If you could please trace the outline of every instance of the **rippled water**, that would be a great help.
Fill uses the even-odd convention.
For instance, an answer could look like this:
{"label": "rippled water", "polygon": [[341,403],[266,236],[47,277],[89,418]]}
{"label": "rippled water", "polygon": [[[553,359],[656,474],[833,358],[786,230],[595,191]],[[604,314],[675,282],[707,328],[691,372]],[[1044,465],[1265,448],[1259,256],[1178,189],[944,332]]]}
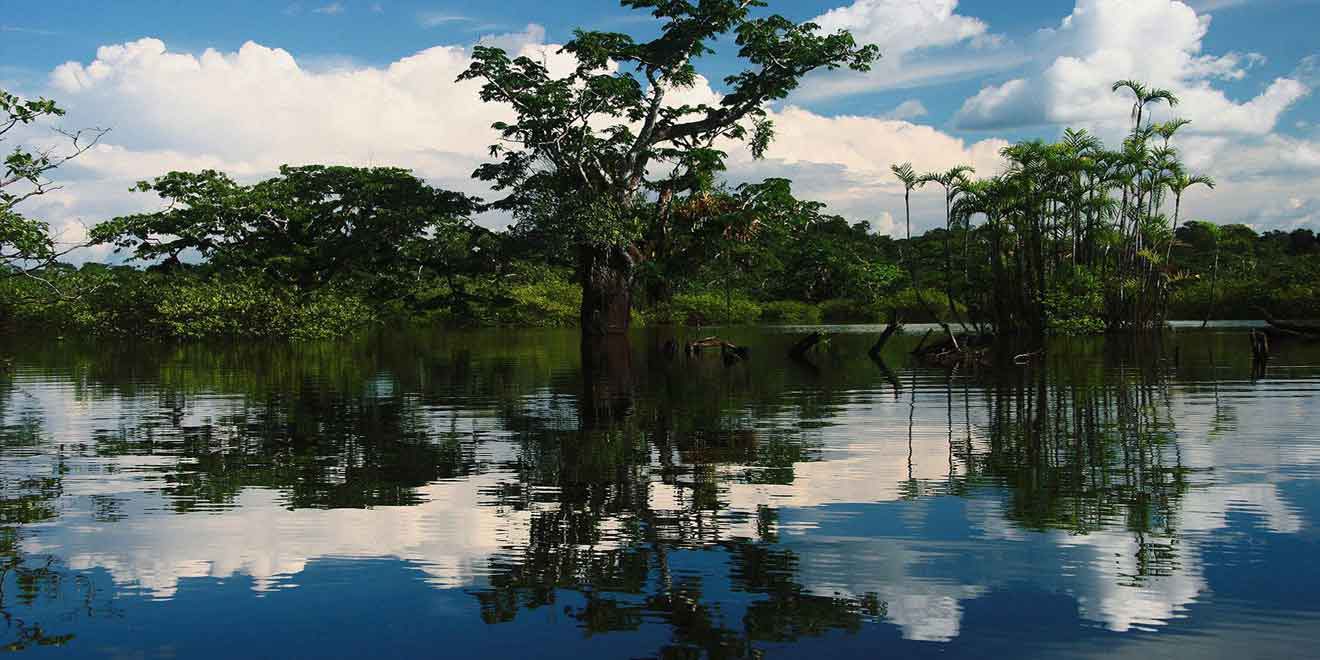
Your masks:
{"label": "rippled water", "polygon": [[786,359],[792,329],[729,331],[728,338],[751,347],[751,360],[727,367],[717,355],[665,357],[657,334],[637,334],[630,351],[597,352],[584,366],[575,334],[558,332],[454,333],[394,332],[349,344],[299,347],[255,345],[130,346],[27,338],[0,343],[12,362],[0,381],[0,643],[33,654],[120,657],[355,657],[366,656],[597,657],[1008,656],[1306,656],[1320,639],[1320,535],[1320,347],[1282,346],[1264,374],[1253,374],[1245,329],[1222,326],[1205,332],[1181,329],[1158,342],[1058,341],[1040,366],[948,371],[912,364],[905,356],[921,333],[896,337],[879,365],[865,355],[876,329],[840,328],[805,364]]}

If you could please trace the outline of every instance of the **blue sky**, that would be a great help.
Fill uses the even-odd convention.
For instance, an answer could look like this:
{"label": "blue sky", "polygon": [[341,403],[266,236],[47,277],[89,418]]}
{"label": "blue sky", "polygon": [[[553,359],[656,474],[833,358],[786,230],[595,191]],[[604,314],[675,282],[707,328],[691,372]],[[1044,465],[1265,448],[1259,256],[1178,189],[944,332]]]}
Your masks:
{"label": "blue sky", "polygon": [[[818,20],[878,41],[887,58],[871,77],[819,76],[777,109],[785,137],[766,163],[734,161],[731,178],[790,175],[844,214],[884,228],[892,215],[892,183],[881,180],[890,158],[928,162],[931,168],[966,161],[992,169],[996,141],[1057,136],[1065,125],[1080,125],[1106,136],[1122,124],[1121,104],[1099,91],[1101,79],[1141,76],[1187,93],[1186,111],[1194,123],[1186,143],[1186,158],[1224,181],[1216,199],[1189,199],[1192,210],[1220,221],[1286,227],[1320,222],[1320,191],[1311,183],[1320,172],[1320,99],[1310,92],[1320,67],[1313,31],[1320,22],[1320,0],[1189,0],[1190,7],[1174,0],[792,0],[778,0],[770,8],[796,20]],[[69,121],[113,127],[108,152],[69,175],[89,184],[47,211],[88,222],[147,202],[112,198],[116,184],[157,167],[212,163],[257,176],[276,161],[389,159],[451,186],[465,188],[468,146],[438,135],[448,130],[445,104],[457,94],[447,90],[435,110],[391,118],[379,133],[351,139],[336,129],[334,113],[352,114],[351,104],[383,90],[411,105],[435,95],[420,78],[404,83],[383,73],[424,52],[436,87],[450,86],[456,62],[439,62],[432,47],[468,48],[480,38],[498,35],[519,47],[562,43],[576,26],[646,35],[656,27],[647,17],[609,0],[510,1],[477,3],[431,0],[333,0],[196,2],[46,0],[0,16],[0,85],[25,94],[54,95],[72,110]],[[308,144],[298,143],[260,108],[292,108],[328,87],[342,91],[307,108],[331,107],[320,134],[306,127]],[[720,77],[738,65],[728,43],[700,66],[717,94]],[[436,136],[422,146],[395,143],[385,135],[407,120],[418,122],[414,134]],[[248,89],[244,107],[219,112],[232,98],[211,98],[207,89]],[[242,133],[260,154],[236,151],[243,139],[206,141],[199,134]],[[283,60],[286,53],[298,70],[285,86],[275,74]],[[202,53],[210,50],[236,64],[207,66]],[[118,45],[133,46],[98,63],[98,49]],[[264,48],[241,59],[238,51],[250,42]],[[363,88],[332,76],[356,72]],[[268,138],[252,132],[260,123],[270,123]],[[819,136],[851,136],[835,145]],[[179,71],[198,65],[194,81]],[[374,71],[389,80],[367,83]],[[179,116],[210,118],[187,124]],[[873,152],[874,167],[858,157]],[[247,87],[256,76],[268,86]]]}
{"label": "blue sky", "polygon": [[[646,34],[646,24],[638,20],[638,13],[609,0],[505,0],[485,3],[390,0],[358,0],[281,2],[265,0],[230,0],[226,2],[132,1],[90,3],[80,0],[51,0],[24,5],[25,16],[0,19],[4,29],[0,75],[9,80],[34,81],[65,61],[87,59],[101,45],[131,41],[144,36],[157,36],[179,51],[234,50],[248,40],[282,48],[314,64],[349,59],[367,65],[382,65],[437,44],[461,44],[484,34],[513,32],[533,23],[545,26],[548,40],[562,42],[578,27]],[[1314,27],[1320,24],[1320,0],[1252,0],[1225,2],[1199,2],[1213,8],[1214,28],[1203,43],[1208,52],[1248,51],[1262,53],[1268,60],[1257,70],[1259,80],[1288,74],[1301,59],[1318,51]],[[1026,45],[1037,30],[1054,27],[1073,7],[1073,0],[1036,0],[1029,2],[1005,2],[1001,0],[964,0],[958,3],[958,13],[981,19],[1009,39]],[[909,93],[864,94],[811,105],[827,112],[867,113],[917,97],[929,111],[931,124],[949,120],[965,98],[975,93],[986,80],[1011,76],[1012,70],[993,76],[956,81]],[[796,0],[773,3],[769,9],[798,20],[809,20],[845,3],[835,0]],[[1294,110],[1295,120],[1320,120],[1320,101],[1312,97]],[[1247,79],[1222,85],[1232,95],[1247,96],[1259,91],[1258,80]],[[711,58],[711,70],[722,70],[734,64],[726,51]],[[1295,122],[1279,127],[1284,132],[1296,132]]]}

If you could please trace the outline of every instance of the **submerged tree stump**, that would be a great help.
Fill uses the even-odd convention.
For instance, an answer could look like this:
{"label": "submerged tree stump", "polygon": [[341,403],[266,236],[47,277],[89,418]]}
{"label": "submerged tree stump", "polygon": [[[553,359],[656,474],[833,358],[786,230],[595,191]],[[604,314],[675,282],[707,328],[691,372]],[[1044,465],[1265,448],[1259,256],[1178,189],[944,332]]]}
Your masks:
{"label": "submerged tree stump", "polygon": [[789,356],[796,360],[801,360],[805,359],[806,353],[818,344],[825,336],[819,332],[813,332],[802,338],[791,347],[789,351]]}
{"label": "submerged tree stump", "polygon": [[911,352],[913,356],[926,363],[944,367],[967,366],[990,366],[992,354],[991,349],[994,339],[993,335],[984,334],[972,335],[967,334],[957,335],[951,333],[945,339],[930,345],[926,345],[924,336],[921,344]]}
{"label": "submerged tree stump", "polygon": [[726,365],[731,365],[746,360],[750,357],[750,351],[748,347],[739,346],[718,337],[713,336],[687,343],[685,347],[685,353],[689,356],[699,355],[706,350],[718,348]]}

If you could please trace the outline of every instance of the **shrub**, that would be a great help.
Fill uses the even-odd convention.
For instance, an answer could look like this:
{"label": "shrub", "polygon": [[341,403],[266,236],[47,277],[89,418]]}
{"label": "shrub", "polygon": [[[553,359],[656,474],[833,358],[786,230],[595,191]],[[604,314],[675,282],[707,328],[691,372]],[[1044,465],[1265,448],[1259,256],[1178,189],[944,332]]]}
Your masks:
{"label": "shrub", "polygon": [[[922,288],[921,296],[931,308],[930,312],[921,304],[915,289],[907,287],[890,296],[881,299],[878,305],[881,317],[885,320],[895,312],[904,322],[933,322],[937,320],[950,321],[948,299],[945,293],[936,289]],[[964,316],[967,312],[966,307],[960,303],[955,303],[955,311]]]}
{"label": "shrub", "polygon": [[36,290],[15,291],[12,282],[7,283],[6,300],[19,301],[8,309],[16,323],[87,334],[185,338],[238,337],[321,339],[346,335],[376,320],[375,312],[360,297],[343,291],[323,290],[304,296],[275,288],[256,278],[201,278],[189,273],[160,273],[118,268],[58,273],[58,285],[68,294],[63,296],[41,295]]}
{"label": "shrub", "polygon": [[883,315],[883,311],[878,304],[857,299],[835,299],[822,302],[819,307],[822,320],[826,323],[844,324],[851,323],[879,323]]}
{"label": "shrub", "polygon": [[499,307],[494,316],[500,324],[536,327],[572,327],[579,323],[582,295],[581,285],[564,278],[551,277],[544,280],[511,286],[507,293],[510,303]]}
{"label": "shrub", "polygon": [[653,322],[692,325],[734,325],[755,323],[760,317],[762,312],[761,305],[742,296],[727,297],[723,293],[703,292],[699,293],[676,295],[671,301],[656,306],[649,315]]}
{"label": "shrub", "polygon": [[1105,324],[1103,320],[1104,294],[1098,278],[1087,270],[1079,268],[1066,277],[1058,279],[1047,291],[1044,302],[1047,327],[1051,333],[1068,335],[1097,334],[1105,332]]}
{"label": "shrub", "polygon": [[772,323],[796,325],[810,325],[819,324],[822,320],[822,313],[819,308],[808,303],[789,300],[762,303],[760,321],[766,323]]}

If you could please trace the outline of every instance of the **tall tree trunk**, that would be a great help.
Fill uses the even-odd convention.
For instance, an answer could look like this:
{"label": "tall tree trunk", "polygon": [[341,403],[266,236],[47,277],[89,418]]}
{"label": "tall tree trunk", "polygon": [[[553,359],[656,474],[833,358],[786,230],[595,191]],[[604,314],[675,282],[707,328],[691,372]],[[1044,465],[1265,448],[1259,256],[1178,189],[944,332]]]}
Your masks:
{"label": "tall tree trunk", "polygon": [[946,191],[946,230],[943,243],[945,266],[945,289],[951,321],[960,321],[955,306],[952,287],[953,278],[952,263],[952,254],[950,244],[950,237],[952,229],[951,206],[952,197]]}
{"label": "tall tree trunk", "polygon": [[917,302],[928,315],[952,338],[956,346],[957,340],[948,324],[939,318],[938,314],[926,301],[918,280],[916,266],[916,258],[914,246],[911,241],[910,206],[910,187],[905,192],[905,221],[907,244],[901,255],[908,269],[912,288]]}
{"label": "tall tree trunk", "polygon": [[581,344],[581,352],[583,383],[583,394],[579,408],[583,431],[609,429],[631,413],[633,404],[634,377],[631,348],[626,336],[618,335],[591,336],[584,335]]}
{"label": "tall tree trunk", "polygon": [[1209,319],[1213,312],[1215,301],[1219,260],[1219,241],[1217,237],[1216,238],[1214,261],[1212,269],[1212,275],[1209,298],[1205,314],[1203,319],[1202,328],[1207,327]]}
{"label": "tall tree trunk", "polygon": [[581,328],[584,336],[595,337],[626,334],[630,326],[631,301],[634,260],[624,246],[583,246],[580,251],[583,291],[581,314]]}

